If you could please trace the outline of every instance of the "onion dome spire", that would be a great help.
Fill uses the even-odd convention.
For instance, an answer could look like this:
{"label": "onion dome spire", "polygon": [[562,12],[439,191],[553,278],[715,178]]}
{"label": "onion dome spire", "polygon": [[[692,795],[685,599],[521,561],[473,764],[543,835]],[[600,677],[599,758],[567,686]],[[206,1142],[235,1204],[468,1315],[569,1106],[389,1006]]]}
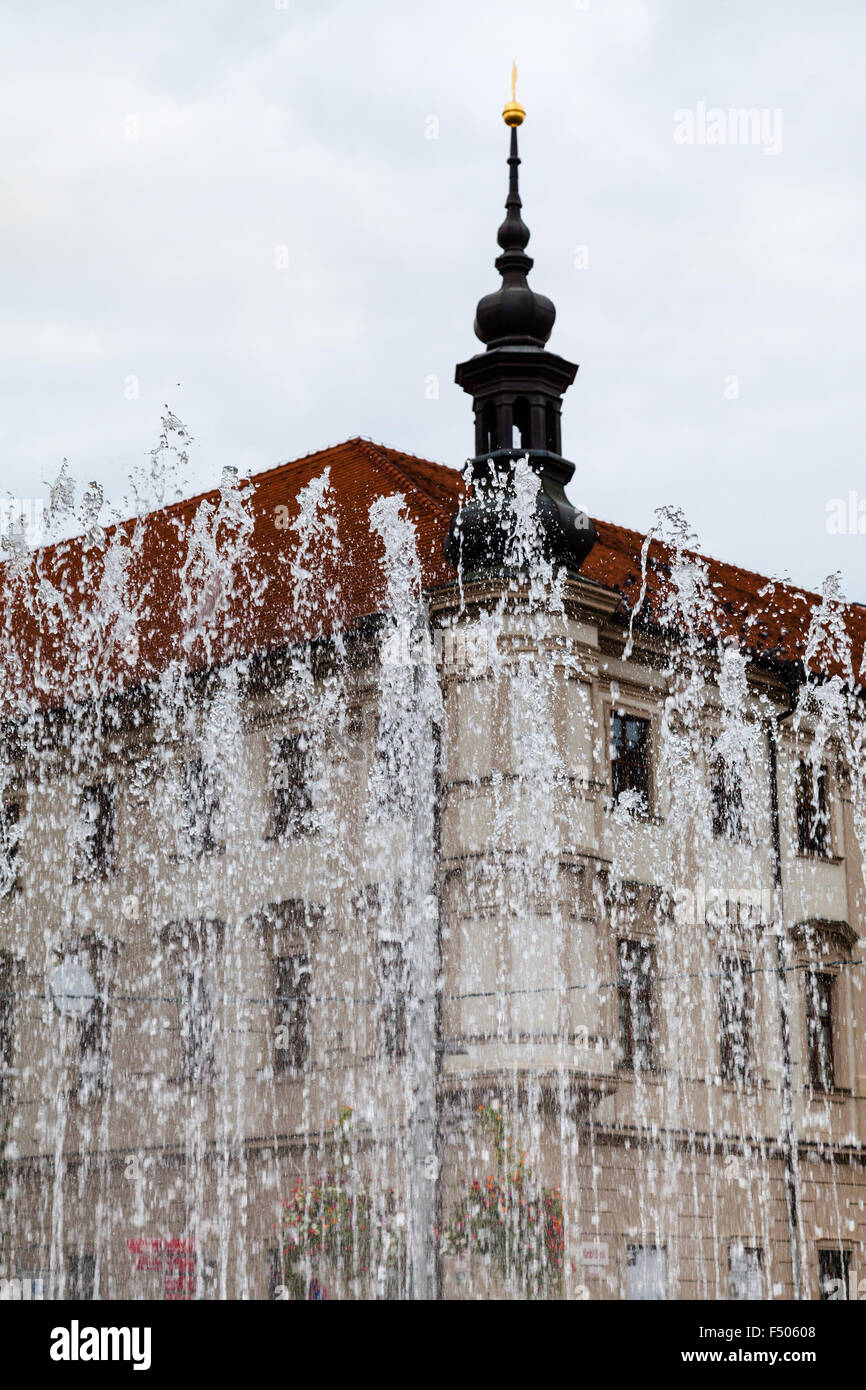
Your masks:
{"label": "onion dome spire", "polygon": [[506,344],[521,344],[543,347],[550,336],[556,316],[555,307],[549,299],[530,290],[526,277],[534,262],[525,251],[531,234],[522,217],[522,203],[519,191],[519,159],[517,129],[525,120],[525,110],[516,100],[516,63],[512,69],[512,99],[503,109],[503,119],[510,128],[509,181],[505,218],[498,230],[497,241],[502,250],[495,263],[503,282],[499,290],[483,297],[478,303],[474,327],[477,337],[490,348]]}
{"label": "onion dome spire", "polygon": [[525,110],[516,100],[516,64],[512,69],[512,94],[501,115],[510,130],[509,175],[506,215],[497,234],[501,252],[494,263],[502,278],[501,288],[478,301],[474,329],[486,350],[457,365],[455,380],[472,398],[475,423],[475,455],[471,458],[472,496],[453,522],[444,546],[450,564],[463,563],[464,574],[500,572],[506,561],[506,544],[496,501],[489,487],[494,471],[507,481],[512,476],[516,459],[525,458],[541,478],[536,507],[550,558],[576,572],[596,539],[592,521],[569,502],[564,489],[574,473],[574,465],[562,456],[561,431],[562,397],[576,376],[578,366],[546,349],[557,313],[551,300],[531,290],[526,279],[534,261],[526,252],[530,234],[521,214],[517,129],[525,119]]}

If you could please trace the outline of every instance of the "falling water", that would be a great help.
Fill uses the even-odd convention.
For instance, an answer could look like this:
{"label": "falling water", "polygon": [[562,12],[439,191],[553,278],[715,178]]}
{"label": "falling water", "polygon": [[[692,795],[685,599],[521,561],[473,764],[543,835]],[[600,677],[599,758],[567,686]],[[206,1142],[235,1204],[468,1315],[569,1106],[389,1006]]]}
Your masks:
{"label": "falling water", "polygon": [[[227,469],[219,493],[173,510],[164,557],[154,553],[149,513],[182,486],[189,439],[170,416],[149,467],[131,481],[134,519],[108,518],[95,483],[77,506],[66,468],[51,493],[55,549],[12,547],[5,560],[0,696],[6,716],[0,766],[3,803],[0,918],[5,1165],[0,1174],[3,1275],[58,1297],[728,1297],[731,1287],[772,1298],[810,1287],[811,1246],[858,1252],[863,1233],[862,1124],[852,1020],[862,1015],[857,943],[827,929],[853,915],[834,877],[830,842],[809,859],[783,834],[778,889],[769,779],[778,756],[780,813],[790,821],[801,775],[811,778],[805,813],[823,836],[828,778],[845,855],[866,863],[866,748],[860,680],[837,580],[811,616],[798,696],[787,712],[733,630],[683,517],[664,510],[643,548],[640,592],[621,623],[626,645],[604,647],[577,604],[603,596],[546,561],[535,508],[538,477],[524,460],[495,494],[508,541],[506,570],[425,593],[415,525],[402,494],[382,495],[368,512],[369,564],[382,581],[377,615],[346,624],[339,503],[327,468],[303,487],[278,541],[291,584],[278,648],[256,645],[257,618],[271,598],[256,563],[253,490]],[[820,1088],[803,1061],[821,1013],[804,1002],[818,961],[836,992],[848,1082]],[[638,767],[649,739],[650,784],[609,769],[613,724],[621,768]],[[159,564],[176,567],[169,615]]]}

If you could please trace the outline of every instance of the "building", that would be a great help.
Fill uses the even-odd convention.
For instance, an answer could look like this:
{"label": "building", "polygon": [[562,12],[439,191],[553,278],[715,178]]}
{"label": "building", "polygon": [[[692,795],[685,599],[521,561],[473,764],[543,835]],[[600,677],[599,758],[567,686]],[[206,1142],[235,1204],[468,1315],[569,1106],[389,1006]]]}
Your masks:
{"label": "building", "polygon": [[479,301],[475,328],[486,349],[456,369],[473,402],[476,453],[467,475],[358,438],[118,526],[9,559],[3,577],[0,917],[0,1070],[5,1134],[2,1215],[5,1296],[185,1298],[287,1296],[677,1298],[855,1297],[866,1279],[866,1006],[862,991],[866,777],[862,688],[866,611],[697,556],[672,536],[656,540],[574,511],[564,492],[574,468],[561,454],[561,404],[577,368],[547,349],[555,308],[532,289],[518,186],[520,106],[511,101],[508,210],[499,232],[501,289]]}

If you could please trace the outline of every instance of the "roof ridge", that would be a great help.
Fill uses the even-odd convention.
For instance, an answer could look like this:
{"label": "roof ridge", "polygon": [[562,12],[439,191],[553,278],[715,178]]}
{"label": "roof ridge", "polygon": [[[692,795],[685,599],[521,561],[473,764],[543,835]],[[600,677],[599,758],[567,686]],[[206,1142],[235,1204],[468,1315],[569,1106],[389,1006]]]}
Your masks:
{"label": "roof ridge", "polygon": [[[388,446],[376,445],[372,442],[359,438],[358,442],[367,455],[378,468],[391,476],[392,480],[402,482],[413,490],[429,511],[450,521],[453,515],[452,511],[441,504],[424,489],[418,480],[413,478],[392,459],[388,455],[393,452]],[[445,467],[433,463],[429,460],[418,458],[418,462],[422,462],[434,467]],[[387,449],[387,453],[379,452]]]}
{"label": "roof ridge", "polygon": [[[738,575],[772,584],[805,597],[820,601],[822,596],[817,590],[808,588],[792,580],[786,580],[738,565],[702,551],[688,548],[685,553]],[[594,516],[593,521],[611,529],[638,538],[641,544],[646,540],[648,533]],[[652,536],[651,541],[669,550],[674,548],[659,536]],[[861,606],[854,601],[845,599],[845,605]]]}
{"label": "roof ridge", "polygon": [[[219,483],[195,493],[155,506],[142,513],[133,513],[107,523],[104,528],[107,536],[158,516],[188,520],[202,502],[214,500],[222,490]],[[352,444],[364,444],[361,436],[352,436],[345,440],[278,463],[257,473],[247,475],[239,480],[242,485],[251,486],[283,471],[308,462],[312,459],[329,455]],[[77,532],[72,535],[61,537],[37,548],[49,555],[84,539],[84,532]],[[7,562],[0,559],[0,569]]]}

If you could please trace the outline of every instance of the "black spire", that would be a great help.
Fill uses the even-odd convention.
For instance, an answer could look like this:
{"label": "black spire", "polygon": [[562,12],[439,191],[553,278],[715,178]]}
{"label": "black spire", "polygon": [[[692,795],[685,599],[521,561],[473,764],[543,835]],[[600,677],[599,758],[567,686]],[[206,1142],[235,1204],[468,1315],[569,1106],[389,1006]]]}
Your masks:
{"label": "black spire", "polygon": [[521,162],[518,153],[517,126],[511,128],[511,144],[509,158],[509,190],[506,202],[506,216],[499,229],[497,239],[502,251],[494,263],[504,282],[498,290],[482,298],[477,307],[474,329],[478,338],[490,348],[506,344],[526,344],[542,348],[550,337],[556,313],[553,303],[545,296],[537,294],[528,286],[526,277],[534,262],[524,251],[531,233],[521,217],[522,204],[519,192],[518,169]]}
{"label": "black spire", "polygon": [[557,314],[551,300],[531,290],[526,279],[534,261],[526,253],[530,232],[523,220],[518,178],[519,164],[517,129],[526,116],[515,96],[516,67],[512,75],[512,98],[502,113],[510,129],[509,184],[505,218],[497,232],[501,253],[494,262],[503,280],[499,289],[478,301],[474,329],[487,350],[456,366],[456,382],[472,396],[475,419],[475,456],[471,459],[474,496],[454,521],[446,541],[446,555],[453,565],[462,556],[464,571],[502,569],[503,531],[487,489],[492,467],[508,475],[517,459],[526,457],[542,479],[537,504],[550,557],[577,570],[597,539],[591,519],[571,506],[563,489],[574,473],[574,465],[561,456],[561,397],[577,375],[577,366],[545,349]]}

